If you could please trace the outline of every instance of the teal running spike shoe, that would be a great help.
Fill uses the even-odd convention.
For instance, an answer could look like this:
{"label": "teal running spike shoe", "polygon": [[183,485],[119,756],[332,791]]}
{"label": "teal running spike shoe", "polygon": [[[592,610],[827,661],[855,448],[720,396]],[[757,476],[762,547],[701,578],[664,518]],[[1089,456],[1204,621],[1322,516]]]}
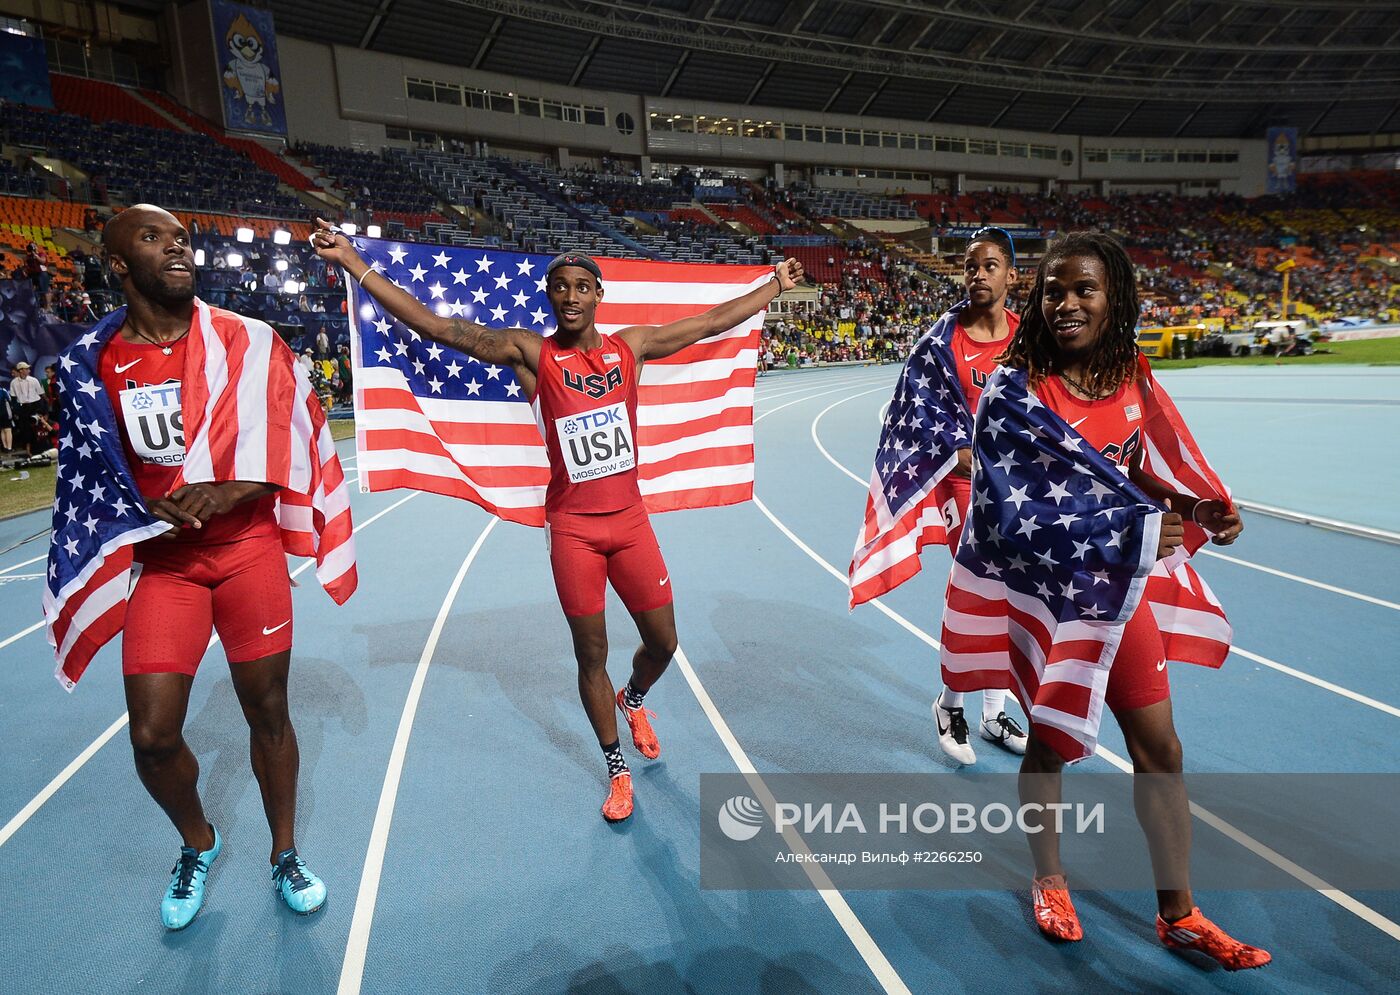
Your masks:
{"label": "teal running spike shoe", "polygon": [[308,915],[317,911],[324,905],[328,892],[322,880],[311,871],[298,855],[295,848],[290,848],[277,854],[277,862],[272,871],[272,884],[279,896],[292,911],[302,915]]}
{"label": "teal running spike shoe", "polygon": [[207,878],[211,867],[221,850],[221,838],[217,830],[212,827],[215,840],[209,850],[201,852],[192,847],[182,847],[180,856],[172,871],[172,880],[161,903],[161,919],[164,926],[171,930],[182,930],[192,922],[204,903]]}

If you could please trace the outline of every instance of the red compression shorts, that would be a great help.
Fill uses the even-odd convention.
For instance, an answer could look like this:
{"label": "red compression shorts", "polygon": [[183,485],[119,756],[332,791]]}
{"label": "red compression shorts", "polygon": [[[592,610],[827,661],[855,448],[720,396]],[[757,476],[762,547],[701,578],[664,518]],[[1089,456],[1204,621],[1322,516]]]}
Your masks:
{"label": "red compression shorts", "polygon": [[560,602],[566,617],[589,616],[605,610],[605,584],[609,581],[629,611],[635,614],[660,608],[672,602],[670,579],[644,506],[638,504],[618,511],[601,514],[554,512],[547,514],[546,535],[552,569]]}
{"label": "red compression shorts", "polygon": [[230,663],[247,662],[289,650],[292,643],[292,607],[290,581],[280,538],[275,534],[204,546],[154,539],[138,544],[123,634],[123,674],[170,673],[196,674],[213,629],[217,629]]}
{"label": "red compression shorts", "polygon": [[1155,704],[1168,698],[1170,691],[1163,641],[1150,606],[1144,598],[1124,628],[1122,639],[1111,668],[1105,694],[1105,704],[1115,713],[1125,712]]}

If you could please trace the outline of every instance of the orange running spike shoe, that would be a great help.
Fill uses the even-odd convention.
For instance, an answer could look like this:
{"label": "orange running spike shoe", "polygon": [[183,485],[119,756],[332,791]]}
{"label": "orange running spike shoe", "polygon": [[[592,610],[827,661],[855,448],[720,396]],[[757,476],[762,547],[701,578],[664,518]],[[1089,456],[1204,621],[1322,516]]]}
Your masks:
{"label": "orange running spike shoe", "polygon": [[1225,970],[1235,971],[1262,967],[1271,961],[1271,955],[1265,950],[1245,944],[1231,937],[1201,913],[1198,907],[1193,907],[1189,915],[1170,924],[1159,915],[1156,920],[1156,930],[1160,941],[1171,950],[1196,950],[1216,960]]}
{"label": "orange running spike shoe", "polygon": [[1050,875],[1042,878],[1034,878],[1032,894],[1035,921],[1040,930],[1050,938],[1063,941],[1077,941],[1082,939],[1083,931],[1067,889],[1064,875]]}
{"label": "orange running spike shoe", "polygon": [[656,717],[654,713],[644,707],[633,709],[627,706],[624,699],[625,689],[617,692],[616,703],[626,719],[630,729],[634,746],[645,758],[654,759],[658,758],[661,752],[659,742],[649,720]]}
{"label": "orange running spike shoe", "polygon": [[624,772],[611,778],[609,795],[602,807],[602,814],[608,822],[620,822],[630,817],[633,810],[633,792],[630,772]]}

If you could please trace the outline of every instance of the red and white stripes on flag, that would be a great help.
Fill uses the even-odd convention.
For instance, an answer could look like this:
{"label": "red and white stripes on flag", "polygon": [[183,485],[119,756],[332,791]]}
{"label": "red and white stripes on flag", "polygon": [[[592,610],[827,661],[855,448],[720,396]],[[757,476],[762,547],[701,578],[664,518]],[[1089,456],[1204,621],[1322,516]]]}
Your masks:
{"label": "red and white stripes on flag", "polygon": [[[539,527],[544,522],[543,503],[550,470],[533,408],[521,395],[500,396],[498,377],[511,377],[510,371],[485,371],[495,379],[479,397],[447,398],[413,386],[408,375],[392,365],[367,363],[361,334],[353,337],[360,487],[368,492],[408,487],[465,499],[506,520]],[[735,328],[705,340],[667,358],[647,361],[640,376],[638,414],[639,485],[649,512],[740,503],[753,497],[753,398],[762,311]],[[606,333],[637,325],[658,325],[693,316],[754,289],[773,277],[769,267],[599,259],[605,296],[595,316],[599,330]],[[350,283],[350,314],[365,322],[371,302]],[[539,277],[547,258],[500,253],[504,270],[540,258]],[[512,313],[513,320],[487,320],[479,313],[473,320],[495,326],[531,324]],[[408,291],[424,293],[419,283],[406,283]]]}
{"label": "red and white stripes on flag", "polygon": [[238,480],[276,484],[276,512],[284,547],[289,554],[316,559],[318,581],[338,604],[348,599],[358,585],[350,504],[344,474],[320,400],[295,356],[269,325],[196,302],[202,335],[190,337],[182,398],[187,444],[186,458],[174,487],[190,483]]}
{"label": "red and white stripes on flag", "polygon": [[[182,379],[181,401],[187,460],[175,484],[240,480],[277,485],[276,511],[286,552],[316,558],[318,580],[339,604],[352,594],[357,582],[348,492],[319,400],[289,349],[267,324],[196,302]],[[135,544],[170,529],[147,512],[121,452],[113,408],[97,371],[101,349],[122,324],[125,309],[118,309],[61,356],[66,436],[61,450],[48,583],[43,604],[49,642],[56,649],[57,679],[70,692],[97,651],[123,628]]]}
{"label": "red and white stripes on flag", "polygon": [[[1220,602],[1187,560],[1209,538],[1206,532],[1186,517],[1184,544],[1165,560],[1155,561],[1161,515],[1148,516],[1131,589],[1115,621],[1065,620],[1050,611],[1045,599],[1014,590],[999,576],[980,576],[965,563],[961,546],[950,575],[943,622],[941,662],[945,683],[956,692],[1005,687],[1015,693],[1041,739],[1070,763],[1092,755],[1096,747],[1107,685],[1126,623],[1144,598],[1161,633],[1167,660],[1221,667],[1230,647],[1232,631]],[[1229,492],[1203,456],[1168,395],[1155,380],[1146,359],[1139,358],[1144,406],[1144,469],[1177,492],[1230,504]],[[1020,405],[986,397],[977,422],[1009,412],[1006,428],[1014,431]],[[1013,537],[1005,536],[991,559],[1006,572],[1010,553],[1027,554]],[[1051,413],[1061,437],[1069,437],[1073,429]]]}

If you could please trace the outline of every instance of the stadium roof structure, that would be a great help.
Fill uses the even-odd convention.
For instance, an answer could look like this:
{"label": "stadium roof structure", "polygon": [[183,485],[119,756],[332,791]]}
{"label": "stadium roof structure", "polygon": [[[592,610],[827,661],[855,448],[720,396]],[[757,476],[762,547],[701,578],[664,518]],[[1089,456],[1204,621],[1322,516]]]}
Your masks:
{"label": "stadium roof structure", "polygon": [[1294,125],[1306,136],[1400,131],[1400,4],[1375,0],[333,0],[270,0],[280,33],[564,84],[664,97],[1098,136],[1254,137],[1271,125]]}

